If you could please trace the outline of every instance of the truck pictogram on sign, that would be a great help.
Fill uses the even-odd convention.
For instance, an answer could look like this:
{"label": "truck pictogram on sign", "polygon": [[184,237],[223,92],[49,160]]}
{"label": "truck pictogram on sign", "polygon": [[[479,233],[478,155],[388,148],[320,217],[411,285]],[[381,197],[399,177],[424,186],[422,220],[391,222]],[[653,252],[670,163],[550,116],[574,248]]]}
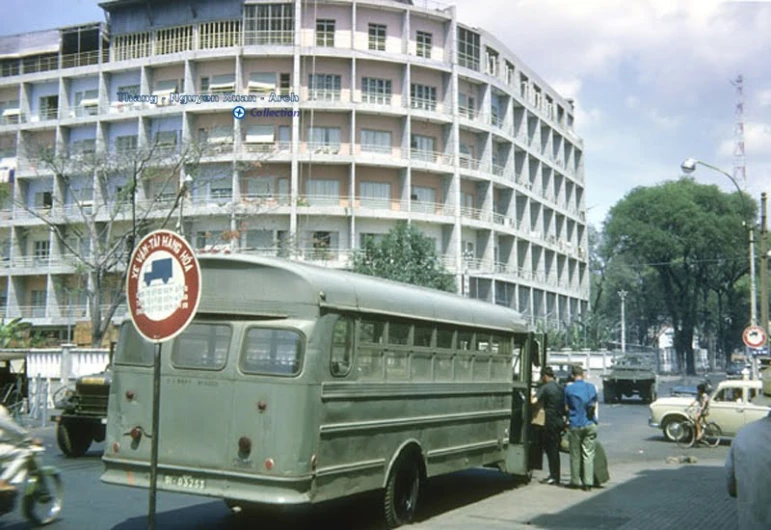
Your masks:
{"label": "truck pictogram on sign", "polygon": [[167,284],[173,276],[172,262],[172,258],[167,258],[165,259],[157,259],[151,263],[151,270],[144,273],[144,282],[148,287],[154,279],[161,279],[164,284]]}

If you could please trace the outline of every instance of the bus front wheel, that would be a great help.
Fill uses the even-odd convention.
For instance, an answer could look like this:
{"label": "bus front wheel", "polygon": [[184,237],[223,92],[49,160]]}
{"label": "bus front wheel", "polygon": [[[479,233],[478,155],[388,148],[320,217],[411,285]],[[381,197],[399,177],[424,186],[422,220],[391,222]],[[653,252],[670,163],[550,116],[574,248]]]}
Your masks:
{"label": "bus front wheel", "polygon": [[384,503],[386,523],[390,530],[414,521],[419,495],[421,474],[418,460],[408,453],[404,453],[399,458],[391,470],[385,490]]}

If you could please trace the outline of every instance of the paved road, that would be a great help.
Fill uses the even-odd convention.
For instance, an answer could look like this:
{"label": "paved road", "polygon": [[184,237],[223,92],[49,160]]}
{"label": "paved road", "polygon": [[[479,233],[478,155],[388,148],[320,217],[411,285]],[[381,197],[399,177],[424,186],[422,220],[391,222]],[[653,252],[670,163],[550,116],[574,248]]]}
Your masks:
{"label": "paved road", "polygon": [[[583,497],[570,497],[580,493],[535,484],[523,485],[493,470],[477,469],[430,480],[421,501],[421,523],[414,528],[431,529],[452,528],[451,521],[464,521],[460,527],[467,529],[516,528],[515,522],[527,520],[524,524],[552,528],[570,528],[558,519],[550,519],[549,506],[539,507],[538,501],[560,496],[582,502]],[[683,454],[674,444],[666,442],[660,432],[647,426],[648,407],[637,400],[629,400],[619,405],[601,405],[600,437],[605,447],[611,467],[612,483],[624,479],[623,487],[638,492],[641,498],[651,497],[661,509],[682,514],[684,497],[664,494],[660,488],[661,480],[686,492],[706,475],[711,480],[720,480],[720,468],[728,450],[727,444],[715,449],[698,449],[702,475],[694,475],[695,466],[682,474],[663,462],[667,457]],[[376,495],[366,495],[292,514],[276,514],[265,512],[232,515],[220,500],[158,492],[158,529],[209,529],[238,530],[254,527],[255,518],[259,519],[261,527],[279,530],[320,527],[363,530],[380,527],[380,498]],[[63,470],[67,495],[62,520],[54,527],[58,530],[94,529],[138,530],[147,528],[148,491],[103,484],[99,479],[102,469],[100,445],[95,445],[87,456],[79,459],[63,459],[54,443],[53,428],[39,431],[50,450],[45,459]],[[1,519],[0,529],[12,529],[27,527],[17,510]],[[601,510],[613,512],[622,501],[609,497]],[[619,517],[620,523],[634,517],[643,517],[653,508],[640,507],[640,515]],[[640,478],[635,475],[640,469],[650,469],[652,474]],[[668,394],[671,383],[663,383],[659,395]],[[563,455],[563,475],[569,472],[567,455]],[[520,509],[511,502],[524,502]],[[600,528],[622,528],[592,524]],[[544,477],[543,472],[536,472],[536,478]],[[606,492],[619,494],[617,488]]]}

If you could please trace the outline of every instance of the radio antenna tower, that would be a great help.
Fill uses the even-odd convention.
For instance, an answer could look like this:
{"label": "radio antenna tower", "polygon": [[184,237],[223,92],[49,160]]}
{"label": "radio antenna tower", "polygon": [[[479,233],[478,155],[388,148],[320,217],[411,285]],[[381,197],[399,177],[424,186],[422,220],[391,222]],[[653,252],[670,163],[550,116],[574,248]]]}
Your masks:
{"label": "radio antenna tower", "polygon": [[733,176],[735,180],[741,184],[742,189],[746,190],[747,186],[744,129],[744,109],[743,86],[743,77],[740,73],[735,80],[730,83],[736,87],[737,93],[737,101],[735,109],[735,120],[734,139],[735,143],[734,150],[734,157]]}

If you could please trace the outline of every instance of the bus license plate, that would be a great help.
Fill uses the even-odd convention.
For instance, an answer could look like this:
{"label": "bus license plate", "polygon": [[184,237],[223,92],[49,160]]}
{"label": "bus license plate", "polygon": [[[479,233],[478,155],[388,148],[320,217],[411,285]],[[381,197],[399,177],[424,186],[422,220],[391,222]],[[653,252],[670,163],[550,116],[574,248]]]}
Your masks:
{"label": "bus license plate", "polygon": [[205,480],[201,478],[196,478],[189,475],[174,476],[166,475],[164,477],[164,484],[167,486],[174,486],[185,489],[194,490],[203,490],[205,487]]}

